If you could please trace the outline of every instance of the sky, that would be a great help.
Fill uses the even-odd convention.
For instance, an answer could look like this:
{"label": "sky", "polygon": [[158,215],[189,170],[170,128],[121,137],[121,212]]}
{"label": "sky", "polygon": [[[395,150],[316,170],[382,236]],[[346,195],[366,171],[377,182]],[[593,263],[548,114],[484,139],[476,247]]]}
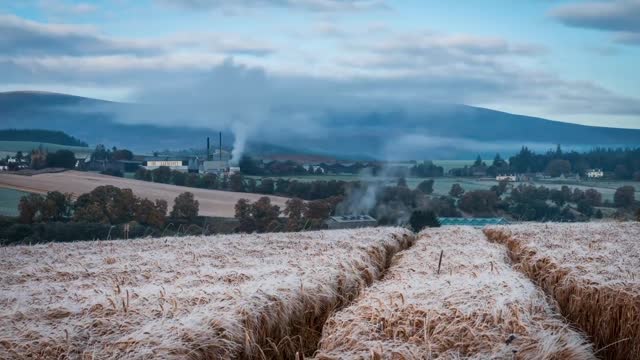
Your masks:
{"label": "sky", "polygon": [[271,107],[320,103],[333,108],[361,102],[395,101],[416,106],[430,102],[463,104],[587,125],[640,128],[640,0],[583,1],[579,0],[477,0],[461,1],[407,0],[83,0],[0,0],[0,91],[29,90],[52,91],[116,101],[175,103],[204,102],[230,106],[230,113],[245,111],[250,103],[251,118]]}

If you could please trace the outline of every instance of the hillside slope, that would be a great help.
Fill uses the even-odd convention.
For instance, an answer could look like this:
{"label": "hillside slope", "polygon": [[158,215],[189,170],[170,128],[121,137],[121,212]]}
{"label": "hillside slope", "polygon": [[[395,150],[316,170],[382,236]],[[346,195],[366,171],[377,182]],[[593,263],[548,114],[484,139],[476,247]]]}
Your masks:
{"label": "hillside slope", "polygon": [[[260,129],[251,129],[260,136],[249,137],[249,147],[265,152],[292,152],[356,158],[383,158],[390,157],[423,158],[427,152],[430,158],[472,158],[478,153],[515,152],[523,143],[544,149],[560,144],[570,147],[619,146],[632,146],[640,143],[640,130],[583,126],[462,105],[451,105],[426,103],[417,110],[393,109],[371,111],[363,110],[350,112],[327,109],[315,114],[310,125],[305,122],[293,121],[286,122],[288,129],[270,129],[271,120],[283,119],[305,109],[275,109],[264,116]],[[205,134],[214,134],[220,130],[225,131],[225,144],[231,144],[231,129],[189,127],[189,117],[178,110],[173,113],[162,113],[164,123],[180,124],[180,126],[157,126],[148,118],[139,118],[135,124],[129,118],[125,124],[119,114],[128,113],[145,114],[145,105],[117,103],[60,94],[33,92],[0,93],[0,117],[4,128],[38,128],[64,131],[91,144],[101,143],[143,151],[203,147]],[[205,116],[216,118],[216,113]]]}

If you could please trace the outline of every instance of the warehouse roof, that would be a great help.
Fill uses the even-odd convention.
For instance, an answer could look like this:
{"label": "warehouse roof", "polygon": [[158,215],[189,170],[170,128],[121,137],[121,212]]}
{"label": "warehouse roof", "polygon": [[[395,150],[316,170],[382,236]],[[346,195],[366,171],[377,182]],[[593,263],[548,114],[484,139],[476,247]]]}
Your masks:
{"label": "warehouse roof", "polygon": [[461,226],[465,226],[482,227],[488,225],[505,225],[510,223],[506,219],[502,218],[465,218],[443,217],[439,217],[438,220],[442,226],[454,226],[456,225]]}
{"label": "warehouse roof", "polygon": [[368,215],[345,215],[343,216],[332,216],[330,219],[337,222],[352,222],[371,221],[376,222],[376,219]]}

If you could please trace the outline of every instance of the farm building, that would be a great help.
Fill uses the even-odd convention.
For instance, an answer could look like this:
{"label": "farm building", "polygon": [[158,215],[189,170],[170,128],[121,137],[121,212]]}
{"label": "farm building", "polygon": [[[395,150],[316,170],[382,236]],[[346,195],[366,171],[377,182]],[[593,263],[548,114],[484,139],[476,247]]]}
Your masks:
{"label": "farm building", "polygon": [[229,171],[229,162],[225,160],[213,160],[209,161],[204,161],[200,167],[200,173],[205,173],[205,174],[209,173],[213,174],[220,175]]}
{"label": "farm building", "polygon": [[76,161],[75,168],[78,169],[86,169],[88,168],[91,161],[91,154],[89,153],[74,153],[74,154]]}
{"label": "farm building", "polygon": [[497,175],[496,178],[497,181],[502,181],[515,182],[517,181],[517,177],[515,174],[511,175],[507,175],[505,174],[503,175]]}
{"label": "farm building", "polygon": [[325,174],[325,169],[322,167],[318,165],[304,164],[303,167],[307,172],[312,172],[315,174]]}
{"label": "farm building", "polygon": [[377,225],[377,220],[369,215],[346,215],[342,216],[334,216],[330,217],[327,221],[327,225],[329,229],[349,229],[356,228],[373,227]]}
{"label": "farm building", "polygon": [[502,218],[466,218],[444,217],[439,217],[438,220],[441,226],[462,226],[483,227],[489,225],[508,225],[509,223],[506,219]]}
{"label": "farm building", "polygon": [[604,172],[600,169],[589,169],[588,171],[587,169],[586,176],[589,178],[600,178],[604,177]]}

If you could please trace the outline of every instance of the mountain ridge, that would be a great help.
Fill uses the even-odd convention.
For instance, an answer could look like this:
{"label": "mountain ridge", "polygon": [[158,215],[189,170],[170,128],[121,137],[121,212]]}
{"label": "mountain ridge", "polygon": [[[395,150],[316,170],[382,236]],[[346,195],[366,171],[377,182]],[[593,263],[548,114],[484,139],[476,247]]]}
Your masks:
{"label": "mountain ridge", "polygon": [[[391,158],[395,157],[422,158],[469,158],[479,153],[514,152],[524,144],[543,149],[557,143],[576,148],[602,146],[634,146],[640,143],[640,129],[617,128],[582,125],[458,104],[435,104],[429,103],[415,110],[396,108],[374,111],[356,110],[348,111],[324,110],[320,120],[314,124],[323,131],[291,135],[283,131],[261,129],[260,136],[249,137],[248,148],[269,152],[270,146],[280,152],[284,148],[296,153],[327,155],[345,158]],[[193,148],[195,144],[204,144],[206,135],[215,136],[219,130],[224,130],[225,142],[227,146],[234,137],[232,129],[215,129],[205,127],[128,123],[118,122],[117,114],[124,109],[141,108],[150,105],[118,102],[52,92],[19,91],[15,92],[0,92],[0,118],[4,128],[37,128],[64,131],[93,145],[101,143],[109,146],[126,147],[140,151]],[[266,116],[276,118],[288,115],[289,109],[280,109]],[[300,125],[291,121],[291,127]]]}

